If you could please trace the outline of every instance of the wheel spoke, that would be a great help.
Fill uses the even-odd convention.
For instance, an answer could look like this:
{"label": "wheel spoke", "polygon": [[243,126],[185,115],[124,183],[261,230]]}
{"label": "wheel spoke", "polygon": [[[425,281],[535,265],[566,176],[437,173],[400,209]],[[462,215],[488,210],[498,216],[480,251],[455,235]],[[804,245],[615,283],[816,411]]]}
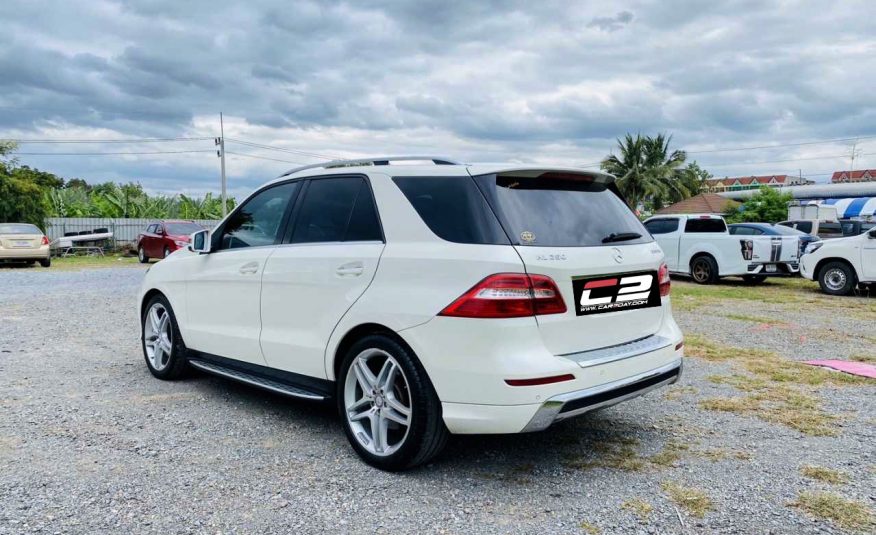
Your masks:
{"label": "wheel spoke", "polygon": [[382,414],[385,419],[393,421],[406,427],[410,426],[410,416],[402,413],[392,408],[388,407],[384,409]]}
{"label": "wheel spoke", "polygon": [[376,385],[386,392],[392,391],[392,383],[395,377],[396,367],[395,363],[388,358],[384,363],[376,379]]}
{"label": "wheel spoke", "polygon": [[371,399],[367,396],[363,396],[363,397],[347,406],[346,409],[350,414],[356,413],[356,415],[351,417],[351,419],[356,420],[360,419],[364,417],[368,411],[356,412],[364,407],[369,410],[371,406]]}
{"label": "wheel spoke", "polygon": [[154,346],[153,353],[153,366],[156,368],[160,367],[162,363],[164,350],[160,343],[159,343]]}
{"label": "wheel spoke", "polygon": [[[392,395],[390,395],[385,397],[388,407],[394,411],[400,413],[404,418],[409,418],[411,412],[410,408],[407,407]],[[399,422],[403,423],[407,424],[407,422]]]}
{"label": "wheel spoke", "polygon": [[371,433],[371,440],[374,450],[378,453],[382,453],[383,449],[382,442],[380,442],[380,425],[381,419],[377,413],[371,413],[369,416],[370,421]]}
{"label": "wheel spoke", "polygon": [[372,431],[374,431],[376,422],[376,435],[374,435],[375,446],[378,452],[385,452],[388,447],[388,420],[378,413],[372,421]]}
{"label": "wheel spoke", "polygon": [[358,382],[362,390],[368,395],[370,395],[372,390],[376,387],[376,378],[362,359],[357,359],[354,364],[353,368]]}
{"label": "wheel spoke", "polygon": [[153,307],[149,313],[149,317],[152,329],[156,334],[160,332],[160,319],[158,315],[157,307]]}

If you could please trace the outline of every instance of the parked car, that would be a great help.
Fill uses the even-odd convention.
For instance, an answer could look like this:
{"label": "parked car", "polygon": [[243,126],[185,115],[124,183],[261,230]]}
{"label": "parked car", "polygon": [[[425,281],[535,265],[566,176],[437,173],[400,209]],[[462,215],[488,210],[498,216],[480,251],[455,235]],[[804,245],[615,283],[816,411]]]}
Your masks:
{"label": "parked car", "polygon": [[738,235],[742,236],[749,235],[760,236],[758,235],[777,236],[797,236],[799,239],[799,253],[798,257],[802,255],[807,245],[820,240],[820,238],[806,233],[802,231],[785,226],[765,223],[759,223],[747,222],[745,223],[728,224],[728,230],[731,235]]}
{"label": "parked car", "polygon": [[833,295],[850,295],[859,284],[876,284],[876,227],[861,235],[817,242],[809,245],[801,259],[801,274],[808,279],[817,280],[824,292]]}
{"label": "parked car", "polygon": [[837,221],[803,220],[790,220],[777,223],[777,225],[795,229],[819,238],[826,239],[838,238],[843,236],[843,226]]}
{"label": "parked car", "polygon": [[429,164],[394,165],[395,157],[332,163],[295,169],[255,191],[212,231],[197,232],[190,247],[149,269],[139,297],[144,357],[151,373],[159,379],[178,379],[188,366],[299,398],[334,401],[352,448],[367,462],[382,469],[398,470],[424,463],[440,452],[450,434],[514,433],[544,430],[555,422],[623,401],[679,380],[684,344],[670,307],[670,280],[662,252],[621,198],[611,176],[579,169],[460,164],[434,157]]}
{"label": "parked car", "polygon": [[0,223],[0,261],[9,262],[39,262],[41,266],[48,268],[51,264],[50,242],[45,234],[35,225],[24,223]]}
{"label": "parked car", "polygon": [[722,216],[706,214],[696,215],[680,214],[655,216],[645,221],[645,226],[666,254],[666,259],[670,272],[691,276],[696,283],[711,284],[717,282],[721,277],[738,276],[751,283],[761,283],[769,276],[794,274],[799,270],[798,261],[800,249],[798,236],[778,235],[749,235],[742,238],[731,235]]}
{"label": "parked car", "polygon": [[191,221],[168,220],[150,224],[144,231],[138,235],[137,244],[138,258],[141,263],[148,263],[151,258],[165,258],[175,251],[188,245],[192,233],[203,230],[203,226]]}

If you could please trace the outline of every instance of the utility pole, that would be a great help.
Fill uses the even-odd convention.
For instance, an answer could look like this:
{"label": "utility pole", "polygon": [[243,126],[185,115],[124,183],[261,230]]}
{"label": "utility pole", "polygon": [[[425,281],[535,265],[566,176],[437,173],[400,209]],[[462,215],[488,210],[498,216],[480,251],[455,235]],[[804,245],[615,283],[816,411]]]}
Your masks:
{"label": "utility pole", "polygon": [[858,142],[857,138],[853,143],[850,155],[851,163],[851,168],[849,174],[849,182],[852,182],[852,176],[854,169],[854,165],[856,157],[860,154],[856,148]]}
{"label": "utility pole", "polygon": [[223,115],[220,111],[220,136],[217,141],[219,148],[219,156],[221,160],[221,193],[222,215],[223,219],[227,214],[226,178],[225,153],[225,147],[224,128]]}

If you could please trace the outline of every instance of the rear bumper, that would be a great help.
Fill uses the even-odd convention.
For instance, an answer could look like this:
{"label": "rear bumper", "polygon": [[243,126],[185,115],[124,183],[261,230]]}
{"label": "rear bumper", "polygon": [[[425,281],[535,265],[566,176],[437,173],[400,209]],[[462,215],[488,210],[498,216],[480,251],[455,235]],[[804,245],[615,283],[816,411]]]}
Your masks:
{"label": "rear bumper", "polygon": [[[748,274],[754,274],[766,276],[781,276],[794,275],[798,273],[800,269],[798,262],[779,262],[777,263],[756,263],[748,264],[747,269]],[[768,266],[775,266],[775,271],[768,271]]]}
{"label": "rear bumper", "polygon": [[37,249],[35,248],[4,248],[0,249],[0,261],[5,260],[37,260],[49,258],[50,254],[50,248],[47,244]]}
{"label": "rear bumper", "polygon": [[683,367],[683,360],[679,359],[661,367],[629,378],[598,386],[554,396],[541,405],[527,425],[523,428],[522,432],[540,431],[559,421],[619,403],[642,395],[655,389],[675,383],[680,379]]}

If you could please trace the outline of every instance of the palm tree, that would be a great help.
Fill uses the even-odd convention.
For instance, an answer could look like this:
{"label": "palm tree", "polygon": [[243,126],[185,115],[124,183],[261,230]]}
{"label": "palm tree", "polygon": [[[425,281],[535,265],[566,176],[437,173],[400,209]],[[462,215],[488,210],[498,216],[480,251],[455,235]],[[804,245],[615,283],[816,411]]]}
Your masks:
{"label": "palm tree", "polygon": [[691,194],[682,180],[686,171],[683,167],[686,157],[685,151],[670,150],[671,137],[661,133],[654,137],[627,134],[623,140],[617,140],[620,156],[610,155],[601,162],[601,168],[617,177],[618,188],[633,209],[642,201],[649,200],[662,204],[666,200],[673,202],[687,198]]}

